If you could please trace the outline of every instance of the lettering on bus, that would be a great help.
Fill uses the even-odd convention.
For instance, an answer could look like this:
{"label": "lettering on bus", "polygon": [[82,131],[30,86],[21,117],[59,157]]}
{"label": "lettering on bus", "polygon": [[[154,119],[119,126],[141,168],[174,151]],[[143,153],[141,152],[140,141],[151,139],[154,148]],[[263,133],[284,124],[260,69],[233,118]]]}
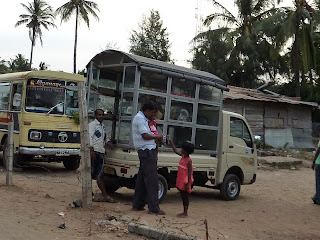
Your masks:
{"label": "lettering on bus", "polygon": [[30,86],[45,86],[56,87],[60,87],[61,85],[61,83],[54,82],[50,82],[44,81],[40,79],[36,80],[31,80],[30,82]]}

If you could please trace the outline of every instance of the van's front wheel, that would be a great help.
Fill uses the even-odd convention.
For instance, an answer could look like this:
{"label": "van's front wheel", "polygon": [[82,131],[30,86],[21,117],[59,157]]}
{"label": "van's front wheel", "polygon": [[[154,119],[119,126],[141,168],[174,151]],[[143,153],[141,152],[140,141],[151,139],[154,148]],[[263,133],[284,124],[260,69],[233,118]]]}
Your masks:
{"label": "van's front wheel", "polygon": [[159,203],[164,199],[167,193],[168,187],[167,181],[166,180],[162,175],[158,174],[158,195]]}
{"label": "van's front wheel", "polygon": [[240,193],[241,186],[239,178],[236,175],[232,174],[227,174],[224,179],[224,180],[220,186],[220,194],[223,199],[228,201],[237,199]]}

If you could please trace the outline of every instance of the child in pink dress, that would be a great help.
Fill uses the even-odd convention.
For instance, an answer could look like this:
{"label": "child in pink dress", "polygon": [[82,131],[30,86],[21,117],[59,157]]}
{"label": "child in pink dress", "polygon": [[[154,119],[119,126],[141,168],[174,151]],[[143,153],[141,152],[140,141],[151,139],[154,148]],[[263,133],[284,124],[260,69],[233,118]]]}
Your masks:
{"label": "child in pink dress", "polygon": [[184,210],[183,213],[178,214],[177,217],[187,217],[188,215],[189,199],[189,195],[191,192],[191,186],[194,180],[193,179],[193,170],[192,161],[189,155],[193,153],[194,151],[194,145],[190,142],[185,142],[183,143],[181,148],[181,152],[179,152],[170,138],[169,134],[167,137],[168,142],[170,143],[172,147],[174,152],[182,157],[180,160],[179,165],[176,182],[176,186],[177,188],[180,192],[183,203]]}

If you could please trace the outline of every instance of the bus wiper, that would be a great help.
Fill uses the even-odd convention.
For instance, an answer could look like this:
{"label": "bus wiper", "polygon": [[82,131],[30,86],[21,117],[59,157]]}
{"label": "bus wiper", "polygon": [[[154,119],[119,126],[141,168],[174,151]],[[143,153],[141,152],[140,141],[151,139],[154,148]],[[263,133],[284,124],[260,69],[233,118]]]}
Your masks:
{"label": "bus wiper", "polygon": [[51,108],[49,110],[46,114],[50,114],[55,108],[62,104],[64,104],[64,102],[61,102],[57,104]]}

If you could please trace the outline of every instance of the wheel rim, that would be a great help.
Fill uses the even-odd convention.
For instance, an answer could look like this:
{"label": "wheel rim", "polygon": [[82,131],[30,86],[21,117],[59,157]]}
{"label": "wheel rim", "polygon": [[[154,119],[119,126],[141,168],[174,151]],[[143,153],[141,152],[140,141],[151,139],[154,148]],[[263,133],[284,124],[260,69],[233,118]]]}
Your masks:
{"label": "wheel rim", "polygon": [[232,198],[236,196],[238,192],[239,188],[238,183],[235,181],[230,181],[228,184],[227,193],[228,191],[228,196]]}
{"label": "wheel rim", "polygon": [[164,184],[163,186],[162,182],[159,181],[158,184],[158,199],[159,199],[163,196],[164,192]]}

